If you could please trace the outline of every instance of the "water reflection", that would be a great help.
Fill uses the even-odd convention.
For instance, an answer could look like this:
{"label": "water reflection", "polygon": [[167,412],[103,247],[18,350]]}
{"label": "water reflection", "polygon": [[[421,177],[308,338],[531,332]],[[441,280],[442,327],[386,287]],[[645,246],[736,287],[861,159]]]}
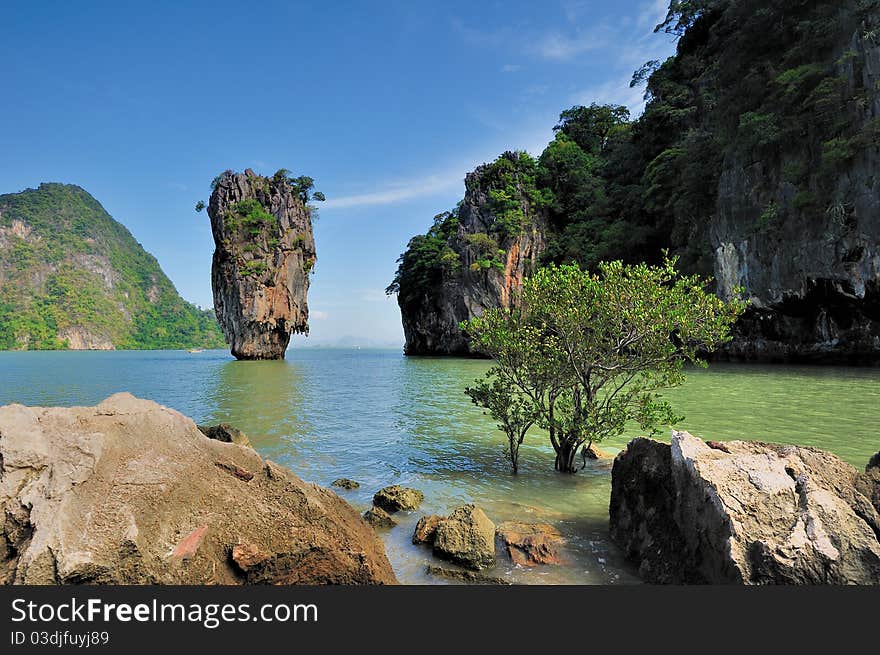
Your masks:
{"label": "water reflection", "polygon": [[267,457],[279,460],[289,460],[295,456],[298,442],[312,431],[312,427],[304,411],[304,378],[299,366],[292,361],[227,361],[217,369],[210,397],[214,410],[205,418],[205,422],[213,424],[224,422],[237,426],[247,434],[256,448]]}

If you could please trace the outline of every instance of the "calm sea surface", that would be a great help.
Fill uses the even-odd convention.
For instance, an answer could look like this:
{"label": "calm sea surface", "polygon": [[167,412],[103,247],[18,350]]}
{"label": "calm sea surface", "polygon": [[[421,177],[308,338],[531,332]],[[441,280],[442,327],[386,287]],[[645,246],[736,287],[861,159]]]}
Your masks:
{"label": "calm sea surface", "polygon": [[[544,436],[537,432],[521,449],[521,475],[509,475],[501,435],[463,393],[463,387],[485,371],[489,363],[477,360],[403,357],[398,351],[305,348],[290,351],[286,362],[237,362],[221,350],[194,354],[178,351],[116,352],[0,352],[0,404],[15,402],[31,405],[92,405],[120,390],[170,406],[203,423],[230,422],[245,431],[262,455],[285,465],[305,479],[326,485],[339,476],[360,481],[360,490],[338,492],[360,510],[366,509],[375,490],[389,484],[411,485],[424,491],[427,499],[419,512],[402,518],[400,527],[381,533],[400,581],[410,583],[437,582],[423,572],[431,553],[410,543],[411,532],[420,513],[446,513],[458,503],[477,502],[496,523],[504,520],[551,521],[569,541],[568,565],[517,570],[502,559],[496,573],[519,583],[629,583],[637,580],[607,539],[607,511],[610,489],[610,463],[592,463],[577,475],[554,474],[552,453]],[[690,372],[687,384],[668,393],[676,409],[687,417],[678,427],[710,440],[751,439],[812,445],[828,449],[860,468],[880,449],[880,369],[781,367],[718,364]],[[636,432],[601,446],[614,453]]]}

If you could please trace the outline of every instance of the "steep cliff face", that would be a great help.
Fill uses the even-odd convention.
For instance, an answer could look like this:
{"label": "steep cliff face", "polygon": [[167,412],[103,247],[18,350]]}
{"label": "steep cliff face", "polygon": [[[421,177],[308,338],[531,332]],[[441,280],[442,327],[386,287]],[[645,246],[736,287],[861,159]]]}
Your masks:
{"label": "steep cliff face", "polygon": [[[494,163],[481,166],[466,176],[466,195],[455,211],[439,215],[429,235],[415,238],[402,258],[397,280],[398,301],[401,310],[406,355],[471,355],[468,341],[458,326],[463,321],[482,314],[486,308],[511,306],[526,276],[535,269],[545,245],[546,212],[532,191],[534,180],[528,170],[535,162],[522,160],[522,153],[506,153]],[[428,251],[427,261],[413,261],[424,250]]]}
{"label": "steep cliff face", "polygon": [[[732,358],[779,361],[797,360],[866,363],[880,360],[880,135],[880,39],[858,20],[851,3],[841,3],[836,48],[824,57],[833,63],[832,75],[846,100],[837,119],[847,125],[843,135],[825,143],[810,129],[804,132],[802,142],[782,145],[777,156],[751,162],[735,152],[727,154],[720,177],[717,210],[708,225],[719,295],[729,297],[737,286],[743,288],[752,305],[736,328],[735,338],[723,354]],[[840,152],[826,172],[797,183],[790,174],[819,151],[816,169],[828,164],[830,145]]]}
{"label": "steep cliff face", "polygon": [[284,175],[268,178],[257,175],[249,169],[243,173],[225,172],[217,179],[208,205],[215,245],[212,267],[212,283],[216,315],[234,356],[240,359],[283,359],[292,333],[308,333],[308,315],[307,296],[310,272],[316,260],[310,213],[303,191]]}

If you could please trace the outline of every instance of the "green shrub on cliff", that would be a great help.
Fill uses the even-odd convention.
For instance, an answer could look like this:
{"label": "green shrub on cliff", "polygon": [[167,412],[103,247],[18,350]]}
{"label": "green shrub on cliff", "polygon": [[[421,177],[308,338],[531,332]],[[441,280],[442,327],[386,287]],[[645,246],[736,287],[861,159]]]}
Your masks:
{"label": "green shrub on cliff", "polygon": [[489,208],[495,219],[490,229],[502,239],[520,235],[525,227],[527,219],[526,210],[535,210],[548,204],[549,200],[546,190],[537,186],[538,164],[529,154],[521,151],[510,151],[504,153],[494,161],[481,167],[478,175],[470,179],[468,183],[474,185],[485,191],[489,200]]}
{"label": "green shrub on cliff", "polygon": [[409,241],[407,249],[398,259],[398,267],[394,278],[385,291],[389,295],[396,293],[404,293],[406,301],[416,300],[436,285],[442,283],[444,272],[457,271],[460,266],[460,256],[447,245],[449,241],[457,232],[459,221],[459,210],[457,208],[451,211],[443,212],[435,216],[431,229],[424,235],[417,235]]}

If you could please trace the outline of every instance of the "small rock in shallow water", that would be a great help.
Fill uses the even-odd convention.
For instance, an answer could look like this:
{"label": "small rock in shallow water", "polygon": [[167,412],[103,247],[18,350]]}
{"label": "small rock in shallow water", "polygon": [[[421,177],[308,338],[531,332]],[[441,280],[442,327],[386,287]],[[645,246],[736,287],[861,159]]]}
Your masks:
{"label": "small rock in shallow water", "polygon": [[427,515],[420,518],[415,528],[412,539],[412,544],[433,544],[435,538],[437,526],[442,519],[440,515]]}
{"label": "small rock in shallow water", "polygon": [[375,506],[380,507],[388,512],[396,512],[401,510],[410,511],[416,510],[424,499],[424,494],[420,491],[415,489],[403,487],[399,485],[391,485],[380,490],[374,495],[373,502]]}
{"label": "small rock in shallow water", "polygon": [[562,535],[555,527],[546,523],[526,523],[515,521],[501,523],[496,531],[513,563],[517,565],[528,566],[547,564],[561,564],[560,548],[564,542]]}
{"label": "small rock in shallow water", "polygon": [[340,478],[335,480],[331,484],[331,486],[341,488],[347,490],[359,489],[360,485],[359,483],[353,480],[345,478]]}
{"label": "small rock in shallow water", "polygon": [[511,582],[497,576],[491,576],[472,571],[448,568],[429,564],[426,567],[426,573],[433,576],[474,584],[511,585]]}
{"label": "small rock in shallow water", "polygon": [[232,443],[248,447],[252,447],[250,440],[242,431],[227,423],[222,423],[214,426],[200,425],[196,427],[206,436],[211,439],[223,442]]}
{"label": "small rock in shallow water", "polygon": [[398,525],[398,523],[393,517],[380,507],[373,506],[365,512],[363,516],[364,520],[375,528],[392,528]]}

